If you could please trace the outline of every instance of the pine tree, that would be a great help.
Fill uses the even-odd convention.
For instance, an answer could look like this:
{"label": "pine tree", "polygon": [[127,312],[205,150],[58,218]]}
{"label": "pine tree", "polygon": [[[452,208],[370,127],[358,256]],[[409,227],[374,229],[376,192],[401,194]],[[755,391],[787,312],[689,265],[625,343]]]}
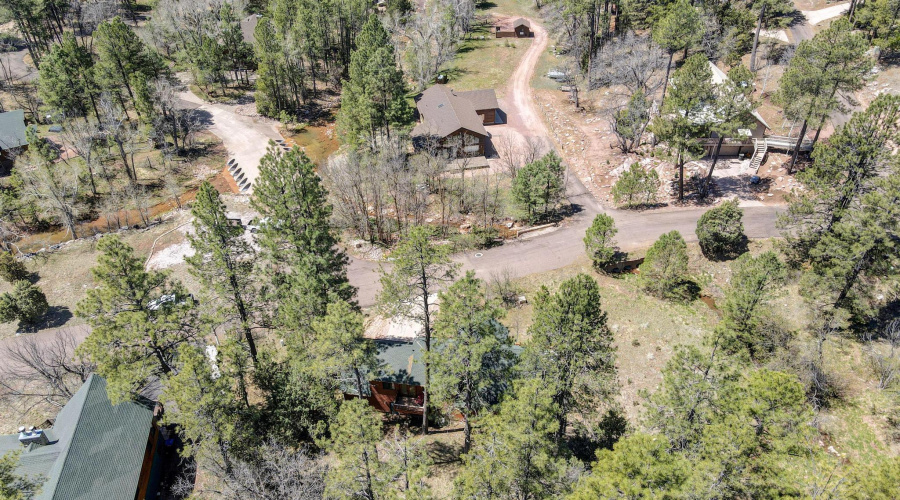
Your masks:
{"label": "pine tree", "polygon": [[793,2],[786,0],[752,0],[750,3],[751,10],[756,14],[757,22],[750,59],[750,71],[754,72],[757,70],[756,63],[757,48],[761,31],[768,29],[779,28],[787,25],[790,21],[790,16],[795,10]]}
{"label": "pine tree", "polygon": [[95,102],[96,91],[93,73],[93,62],[91,53],[77,42],[71,33],[65,33],[61,44],[53,45],[40,64],[40,77],[38,83],[39,96],[53,111],[71,117],[85,116],[92,110],[99,121],[99,116]]}
{"label": "pine tree", "polygon": [[838,96],[851,93],[861,88],[864,76],[872,66],[872,61],[864,55],[868,45],[862,34],[853,32],[850,23],[845,19],[837,19],[826,29],[818,33],[813,39],[801,42],[782,77],[774,101],[783,106],[786,118],[803,122],[788,170],[791,174],[808,127],[811,123],[820,130],[832,110],[841,108]]}
{"label": "pine tree", "polygon": [[227,361],[221,356],[210,359],[202,346],[184,344],[179,347],[179,370],[168,379],[161,400],[174,403],[172,412],[165,417],[167,421],[178,423],[180,429],[193,445],[192,453],[202,461],[212,462],[227,473],[231,473],[235,460],[247,442],[242,438],[241,419],[243,414],[234,392],[233,379],[223,374]]}
{"label": "pine tree", "polygon": [[723,203],[719,206],[709,210],[700,217],[697,223],[696,232],[702,252],[708,259],[719,258],[726,258],[734,256],[740,253],[741,248],[745,243],[746,238],[742,222],[743,211],[739,207],[738,200],[734,199]]}
{"label": "pine tree", "polygon": [[10,252],[0,252],[0,277],[10,283],[26,279],[29,274],[23,262],[19,260]]}
{"label": "pine tree", "polygon": [[302,339],[314,318],[324,316],[328,303],[335,301],[351,301],[356,290],[348,283],[346,271],[348,258],[338,247],[338,237],[330,224],[332,207],[327,200],[328,195],[309,158],[297,148],[284,153],[277,146],[271,145],[260,163],[260,174],[255,185],[251,206],[258,212],[261,223],[257,240],[262,250],[262,257],[274,288],[275,318],[276,325]]}
{"label": "pine tree", "polygon": [[117,16],[100,24],[94,34],[94,44],[98,58],[95,68],[97,82],[100,88],[117,96],[124,108],[124,100],[120,90],[125,89],[131,102],[135,97],[131,82],[135,73],[142,73],[148,81],[168,73],[167,69],[159,56],[149,51],[139,37]]}
{"label": "pine tree", "polygon": [[530,222],[535,222],[554,210],[564,189],[563,177],[564,169],[561,158],[552,151],[540,159],[526,165],[519,171],[514,179],[510,193],[514,202],[522,208]]}
{"label": "pine tree", "polygon": [[677,230],[663,235],[652,245],[639,269],[644,288],[659,297],[672,298],[685,298],[688,277],[687,272],[688,260],[686,242]]}
{"label": "pine tree", "polygon": [[437,315],[434,328],[435,346],[430,354],[433,371],[432,386],[435,400],[439,403],[446,403],[448,408],[462,415],[464,427],[463,453],[467,453],[471,446],[472,419],[482,414],[494,404],[499,403],[508,383],[510,369],[514,361],[507,329],[498,322],[504,311],[496,302],[485,298],[484,283],[475,277],[473,272],[468,272],[464,277],[439,294],[440,309]]}
{"label": "pine tree", "polygon": [[444,284],[452,282],[459,266],[450,259],[450,247],[446,245],[438,245],[430,241],[433,233],[427,226],[413,226],[391,254],[393,267],[388,271],[382,267],[380,280],[382,288],[377,300],[385,315],[405,317],[422,325],[426,346],[423,427],[423,433],[427,433],[428,423],[428,410],[431,372],[429,358],[432,346],[433,320],[434,310],[433,297]]}
{"label": "pine tree", "polygon": [[714,120],[710,127],[712,132],[719,136],[713,155],[713,159],[701,192],[701,196],[706,196],[710,191],[713,173],[720,154],[722,144],[726,138],[735,138],[741,129],[750,129],[755,122],[752,113],[756,106],[752,98],[754,75],[744,66],[740,64],[729,70],[727,80],[715,86],[716,102],[714,110]]}
{"label": "pine tree", "polygon": [[356,38],[356,48],[353,52],[349,67],[349,80],[343,82],[342,106],[338,118],[338,125],[345,142],[356,145],[362,144],[366,139],[374,140],[379,133],[384,133],[389,137],[392,129],[408,123],[411,118],[411,110],[405,97],[406,86],[402,71],[396,65],[396,59],[390,37],[377,16],[371,15]]}
{"label": "pine tree", "polygon": [[712,73],[705,55],[695,54],[686,60],[682,67],[676,70],[672,77],[672,88],[663,105],[662,113],[651,125],[651,129],[661,140],[665,141],[679,171],[679,200],[684,200],[684,164],[692,159],[698,158],[704,153],[703,143],[697,140],[708,136],[708,124],[703,115],[707,112],[714,99],[714,86],[712,82]]}
{"label": "pine tree", "polygon": [[476,431],[473,450],[462,456],[463,465],[454,482],[454,498],[558,498],[565,494],[571,485],[566,477],[567,463],[555,455],[554,437],[558,434],[558,411],[553,402],[552,390],[539,379],[526,379],[517,382],[514,392],[502,404],[498,414],[488,416]]}
{"label": "pine tree", "polygon": [[336,419],[331,426],[332,439],[330,448],[336,455],[338,462],[326,475],[326,498],[361,498],[367,500],[374,500],[381,498],[388,486],[388,480],[379,458],[376,446],[382,439],[381,422],[365,399],[356,399],[343,402]]}
{"label": "pine tree", "polygon": [[40,493],[44,478],[24,476],[18,473],[20,451],[16,450],[0,455],[0,499],[7,500],[31,500]]}
{"label": "pine tree", "polygon": [[627,437],[616,443],[613,450],[600,450],[591,468],[596,472],[583,479],[570,497],[571,500],[586,500],[628,498],[682,498],[690,480],[692,464],[688,458],[678,453],[672,453],[668,441],[660,436],[638,433]]}
{"label": "pine tree", "polygon": [[660,182],[658,174],[654,168],[646,169],[636,162],[631,164],[629,168],[622,173],[612,189],[614,202],[625,207],[631,207],[656,203]]}
{"label": "pine tree", "polygon": [[585,245],[586,250],[592,261],[596,269],[602,269],[607,265],[611,264],[615,258],[617,253],[617,249],[613,244],[613,239],[617,232],[613,218],[606,214],[598,214],[588,229],[583,240]]}
{"label": "pine tree", "polygon": [[576,425],[586,425],[598,407],[607,399],[615,379],[614,355],[615,349],[612,344],[612,334],[606,324],[606,314],[602,311],[599,287],[594,279],[584,274],[579,274],[560,285],[559,290],[553,294],[544,286],[534,299],[535,307],[533,322],[528,331],[531,337],[523,357],[524,370],[541,380],[549,390],[554,402],[558,445],[562,445],[571,414],[577,414]]}
{"label": "pine tree", "polygon": [[367,375],[375,370],[377,363],[375,345],[369,340],[364,338],[365,329],[362,314],[347,302],[339,301],[328,305],[327,314],[313,323],[315,337],[309,349],[317,371],[327,377],[346,380],[355,387],[360,398],[365,398],[369,392]]}
{"label": "pine tree", "polygon": [[78,305],[75,313],[92,327],[91,332],[79,348],[79,353],[92,359],[97,365],[97,372],[107,378],[109,395],[114,400],[121,400],[138,391],[152,379],[165,376],[177,370],[177,351],[179,346],[193,339],[193,303],[188,293],[179,282],[173,282],[166,272],[144,270],[143,260],[134,255],[134,250],[115,236],[104,236],[97,244],[100,255],[97,266],[91,270],[97,288],[87,290],[87,295]]}
{"label": "pine tree", "polygon": [[895,154],[888,145],[896,141],[900,114],[900,98],[879,96],[865,112],[858,113],[826,143],[815,147],[813,165],[800,176],[808,183],[808,190],[793,199],[786,217],[780,221],[786,229],[788,254],[792,263],[808,268],[800,290],[808,298],[820,321],[819,350],[826,334],[836,325],[841,328],[848,326],[847,321],[864,322],[873,314],[876,303],[871,280],[894,279],[895,251],[897,226],[895,201],[900,193],[900,172],[897,168]]}
{"label": "pine tree", "polygon": [[220,306],[217,311],[225,321],[235,321],[253,361],[257,362],[257,349],[253,334],[256,293],[253,280],[254,250],[243,237],[244,229],[239,225],[232,225],[227,219],[224,205],[220,199],[219,194],[211,184],[204,182],[198,191],[191,211],[194,218],[195,234],[189,234],[188,239],[195,254],[185,258],[191,274],[198,278],[206,293],[218,299]]}
{"label": "pine tree", "polygon": [[779,294],[786,280],[787,274],[786,266],[780,261],[774,252],[769,251],[756,256],[744,254],[732,264],[732,275],[729,286],[725,293],[725,300],[721,308],[723,313],[723,324],[727,331],[731,350],[747,349],[752,359],[757,359],[764,353],[773,351],[778,346],[768,345],[766,333],[762,328],[769,308],[769,302]]}
{"label": "pine tree", "polygon": [[653,40],[667,51],[669,55],[661,100],[665,103],[666,93],[674,54],[682,50],[686,59],[689,48],[703,39],[704,27],[699,12],[689,0],[678,0],[669,6],[665,16],[660,19],[654,27],[652,31]]}
{"label": "pine tree", "polygon": [[881,95],[876,98],[865,111],[854,113],[849,122],[832,136],[827,143],[817,145],[813,153],[813,163],[797,175],[799,179],[807,189],[793,196],[787,212],[779,222],[786,229],[785,234],[791,259],[797,262],[807,260],[810,249],[853,207],[857,206],[863,193],[871,190],[873,180],[889,173],[894,156],[889,145],[900,136],[900,96]]}
{"label": "pine tree", "polygon": [[49,307],[45,294],[39,287],[25,280],[15,281],[13,291],[0,294],[0,322],[10,322],[16,320],[23,324],[35,325],[46,313]]}

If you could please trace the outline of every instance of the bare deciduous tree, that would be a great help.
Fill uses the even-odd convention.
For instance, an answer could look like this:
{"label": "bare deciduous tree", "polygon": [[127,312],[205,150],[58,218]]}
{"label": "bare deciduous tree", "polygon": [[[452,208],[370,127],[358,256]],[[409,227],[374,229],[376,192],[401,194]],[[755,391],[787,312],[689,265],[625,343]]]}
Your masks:
{"label": "bare deciduous tree", "polygon": [[225,500],[317,500],[323,497],[325,484],[324,479],[326,467],[321,460],[310,456],[310,452],[304,448],[291,449],[280,443],[270,441],[262,446],[255,460],[231,460],[231,470],[219,466],[215,461],[204,463],[204,470],[210,473],[216,480],[204,482],[196,488],[192,479],[194,474],[186,474],[179,478],[173,489],[176,494],[186,496],[192,493],[211,496]]}
{"label": "bare deciduous tree", "polygon": [[107,140],[116,145],[121,160],[123,164],[123,168],[132,184],[137,180],[137,174],[133,164],[129,164],[126,146],[132,144],[136,131],[126,112],[109,95],[105,94],[100,98],[99,107],[101,118],[101,128]]}
{"label": "bare deciduous tree", "polygon": [[529,136],[522,138],[512,135],[501,135],[494,138],[493,143],[502,166],[510,178],[514,179],[518,171],[521,167],[538,159],[546,149],[546,145],[541,138]]}
{"label": "bare deciduous tree", "polygon": [[65,121],[60,137],[64,147],[70,149],[83,160],[88,173],[92,193],[95,197],[97,193],[95,178],[95,170],[98,166],[101,170],[99,174],[109,185],[111,176],[106,171],[95,149],[97,142],[101,137],[99,123],[88,119],[71,118]]}
{"label": "bare deciduous tree", "polygon": [[620,95],[629,96],[640,90],[650,97],[663,85],[667,59],[664,50],[654,43],[649,35],[643,36],[629,32],[624,35],[610,40],[599,53],[594,63],[591,89],[602,87],[624,87],[625,91]]}
{"label": "bare deciduous tree", "polygon": [[22,195],[29,201],[33,202],[47,215],[54,218],[60,224],[66,228],[73,238],[78,238],[76,223],[82,208],[79,197],[80,191],[80,173],[77,165],[50,161],[35,152],[30,150],[27,154],[20,156],[16,162],[16,168],[23,182],[22,189]]}
{"label": "bare deciduous tree", "polygon": [[892,386],[900,377],[900,357],[897,356],[897,352],[900,351],[900,319],[894,319],[884,328],[884,337],[888,344],[886,349],[872,342],[865,348],[871,365],[879,381],[879,389],[885,389]]}
{"label": "bare deciduous tree", "polygon": [[424,88],[434,77],[443,65],[453,59],[458,38],[458,34],[448,22],[448,16],[442,14],[440,2],[428,2],[425,10],[418,10],[414,18],[408,23],[406,33],[409,40],[406,52],[407,61],[406,66],[407,73],[415,80],[419,89]]}
{"label": "bare deciduous tree", "polygon": [[46,404],[59,409],[73,396],[96,367],[87,359],[75,356],[74,352],[78,342],[74,333],[69,330],[50,336],[26,336],[8,340],[0,351],[0,358],[3,362],[0,366],[0,401],[18,408],[19,414],[24,414],[34,408]]}

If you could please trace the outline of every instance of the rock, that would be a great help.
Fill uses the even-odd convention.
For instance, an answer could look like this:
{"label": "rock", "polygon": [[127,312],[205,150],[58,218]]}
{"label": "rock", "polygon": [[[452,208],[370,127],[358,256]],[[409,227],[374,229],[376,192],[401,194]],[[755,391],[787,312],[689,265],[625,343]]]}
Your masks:
{"label": "rock", "polygon": [[653,360],[655,359],[655,355],[652,353],[648,353],[647,355],[647,359],[649,360]]}

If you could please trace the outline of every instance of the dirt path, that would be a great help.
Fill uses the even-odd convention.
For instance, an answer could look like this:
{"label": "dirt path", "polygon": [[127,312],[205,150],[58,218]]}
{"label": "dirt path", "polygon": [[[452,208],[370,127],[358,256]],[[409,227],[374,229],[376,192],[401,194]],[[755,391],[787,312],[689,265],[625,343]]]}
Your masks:
{"label": "dirt path", "polygon": [[534,20],[529,20],[534,33],[534,37],[531,45],[522,57],[515,71],[511,76],[504,102],[510,126],[524,135],[549,139],[548,129],[543,122],[536,106],[533,89],[531,83],[537,63],[540,57],[547,48],[548,42],[548,35],[545,29]]}

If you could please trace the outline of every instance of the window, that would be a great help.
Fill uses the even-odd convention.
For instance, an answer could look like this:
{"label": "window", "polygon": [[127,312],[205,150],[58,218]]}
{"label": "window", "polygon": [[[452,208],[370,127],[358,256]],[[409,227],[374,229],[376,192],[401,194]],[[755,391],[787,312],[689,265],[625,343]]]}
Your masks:
{"label": "window", "polygon": [[414,386],[406,385],[400,385],[399,387],[399,391],[401,395],[405,396],[414,397],[416,394],[416,390],[415,392]]}
{"label": "window", "polygon": [[382,382],[382,388],[385,390],[394,390],[395,388],[393,383],[387,382]]}

